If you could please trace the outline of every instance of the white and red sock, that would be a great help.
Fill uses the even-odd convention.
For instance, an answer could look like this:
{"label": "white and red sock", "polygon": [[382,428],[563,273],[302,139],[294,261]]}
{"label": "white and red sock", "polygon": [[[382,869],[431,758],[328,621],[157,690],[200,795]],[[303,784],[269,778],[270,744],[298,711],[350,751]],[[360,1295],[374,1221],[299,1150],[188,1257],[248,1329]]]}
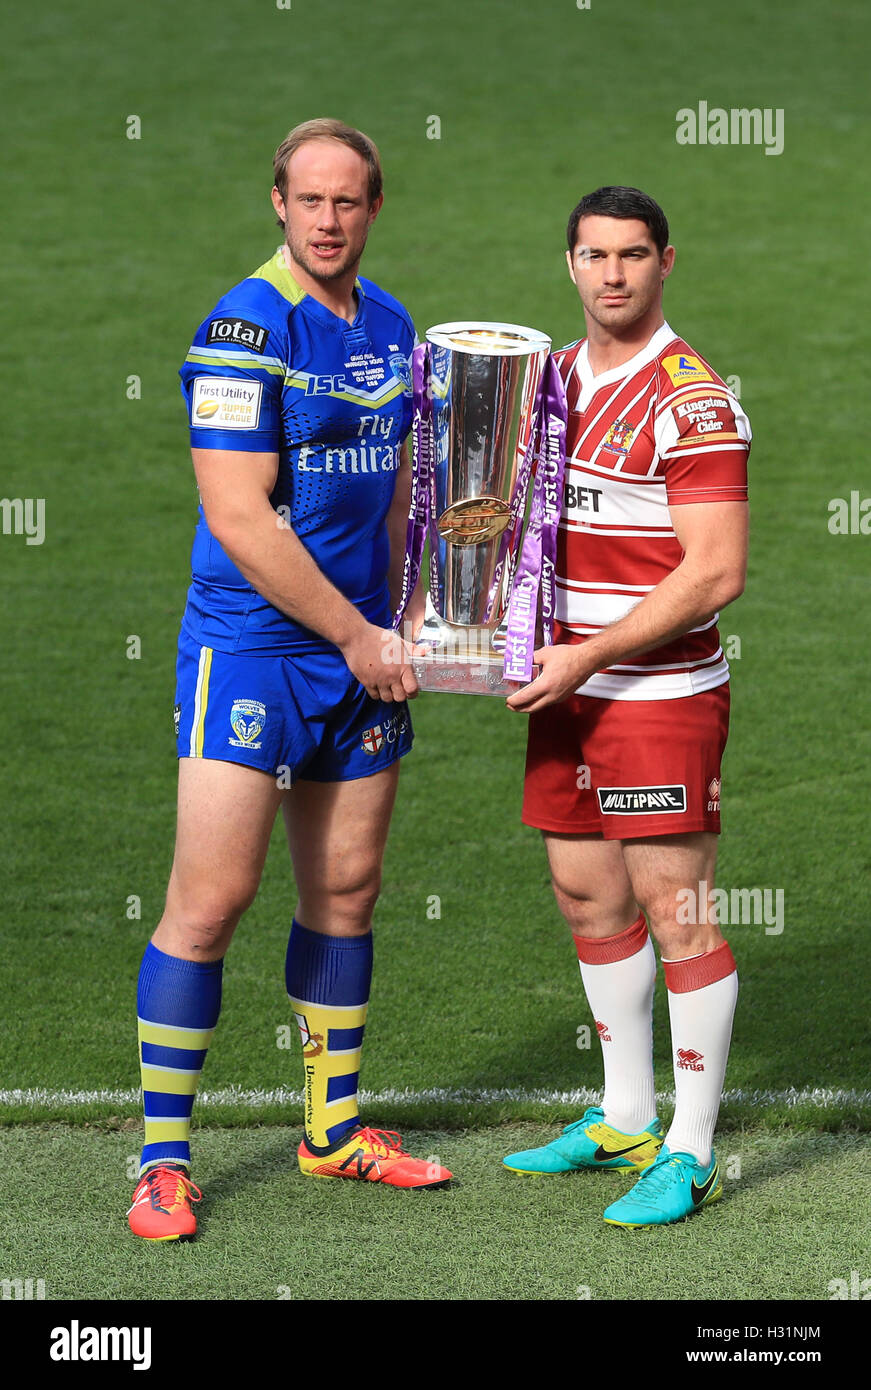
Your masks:
{"label": "white and red sock", "polygon": [[712,1141],[720,1104],[738,990],[738,978],[734,959],[727,943],[723,943],[713,951],[681,960],[663,960],[670,1016],[676,1100],[674,1116],[665,1140],[670,1151],[690,1153],[706,1166],[710,1163]]}
{"label": "white and red sock", "polygon": [[605,1085],[603,1101],[604,1121],[624,1134],[642,1133],[655,1115],[655,1094],[652,1057],[652,1003],[657,961],[642,913],[629,928],[612,937],[596,939],[574,936],[585,993],[596,1023],[603,1054]]}

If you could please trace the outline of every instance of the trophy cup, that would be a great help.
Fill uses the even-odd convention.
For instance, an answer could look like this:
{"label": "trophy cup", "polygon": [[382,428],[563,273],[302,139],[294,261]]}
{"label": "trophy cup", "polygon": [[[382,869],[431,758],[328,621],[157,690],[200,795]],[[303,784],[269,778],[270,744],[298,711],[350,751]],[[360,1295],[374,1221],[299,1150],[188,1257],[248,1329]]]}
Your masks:
{"label": "trophy cup", "polygon": [[[402,601],[393,626],[398,627],[419,573],[424,541],[430,541],[430,583],[426,618],[415,642],[426,652],[415,656],[412,667],[421,689],[506,696],[539,673],[532,661],[540,601],[544,642],[551,640],[556,532],[561,504],[566,412],[564,389],[550,352],[551,340],[539,331],[511,324],[466,321],[436,325],[413,354],[414,440],[412,492]],[[531,484],[532,504],[526,517]]]}

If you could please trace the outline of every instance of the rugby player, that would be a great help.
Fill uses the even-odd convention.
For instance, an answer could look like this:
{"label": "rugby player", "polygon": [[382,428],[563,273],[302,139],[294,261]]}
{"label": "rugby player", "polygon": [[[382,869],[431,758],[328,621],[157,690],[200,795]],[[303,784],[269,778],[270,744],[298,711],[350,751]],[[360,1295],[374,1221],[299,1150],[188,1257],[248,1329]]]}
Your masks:
{"label": "rugby player", "polygon": [[[569,219],[567,263],[583,306],[588,336],[555,354],[568,398],[567,462],[557,564],[557,625],[554,645],[539,650],[540,677],[508,699],[510,708],[530,714],[523,819],[543,832],[556,900],[574,936],[582,979],[603,1052],[604,1098],[548,1145],[506,1157],[506,1167],[530,1174],[619,1167],[641,1173],[633,1187],[603,1213],[609,1223],[631,1227],[674,1223],[721,1196],[722,1184],[712,1144],[725,1072],[738,986],[732,951],[705,907],[714,881],[720,818],[721,761],[728,731],[729,672],[717,631],[718,611],[743,592],[746,568],[748,419],[722,379],[663,319],[663,287],[676,258],[665,216],[653,199],[636,189],[605,186],[581,199]],[[661,950],[668,996],[676,1098],[674,1116],[666,1134],[656,1114],[652,1057],[652,1006],[656,961],[651,935]]]}
{"label": "rugby player", "polygon": [[[408,644],[385,641],[402,579],[410,491],[409,461],[403,445],[411,420],[410,358],[415,330],[403,305],[357,273],[367,236],[383,202],[381,164],[371,139],[336,120],[315,120],[294,128],[275,152],[272,201],[285,235],[275,254],[222,298],[198,329],[181,372],[200,506],[192,557],[192,577],[179,638],[175,715],[179,760],[178,831],[165,911],[141,962],[137,1003],[146,1136],[129,1221],[134,1233],[148,1240],[190,1239],[196,1231],[189,1142],[191,1108],[220,1009],[223,961],[236,925],[256,894],[275,817],[283,811],[298,897],[286,955],[286,986],[303,1042],[306,1132],[297,1152],[301,1173],[413,1188],[442,1186],[452,1174],[404,1152],[399,1134],[362,1126],[357,1106],[358,1076],[372,969],[371,921],[401,759],[413,742],[406,700],[417,693]],[[420,592],[408,610],[412,625],[423,617]]]}

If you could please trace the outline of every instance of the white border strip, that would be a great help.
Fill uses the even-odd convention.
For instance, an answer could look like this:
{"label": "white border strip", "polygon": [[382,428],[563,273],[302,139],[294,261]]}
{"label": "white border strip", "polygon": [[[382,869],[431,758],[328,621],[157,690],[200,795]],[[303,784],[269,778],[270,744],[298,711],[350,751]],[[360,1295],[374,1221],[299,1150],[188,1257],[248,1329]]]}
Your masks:
{"label": "white border strip", "polygon": [[[405,1089],[391,1088],[383,1091],[360,1091],[360,1104],[408,1106],[423,1103],[442,1103],[474,1105],[503,1102],[555,1105],[559,1104],[586,1105],[599,1103],[600,1089],[581,1088],[565,1090],[503,1088],[476,1090],[459,1088]],[[871,1106],[871,1091],[864,1091],[816,1087],[779,1090],[727,1090],[723,1096],[723,1104],[747,1103],[764,1106],[783,1104],[792,1107],[808,1104],[828,1109],[849,1105]],[[137,1105],[142,1101],[139,1089],[55,1090],[33,1088],[29,1089],[0,1089],[0,1105],[81,1107],[94,1104]],[[229,1088],[201,1092],[197,1098],[197,1108],[239,1106],[255,1109],[273,1105],[295,1105],[303,1103],[303,1092],[286,1088],[266,1089]],[[674,1104],[674,1091],[659,1092],[658,1100]]]}

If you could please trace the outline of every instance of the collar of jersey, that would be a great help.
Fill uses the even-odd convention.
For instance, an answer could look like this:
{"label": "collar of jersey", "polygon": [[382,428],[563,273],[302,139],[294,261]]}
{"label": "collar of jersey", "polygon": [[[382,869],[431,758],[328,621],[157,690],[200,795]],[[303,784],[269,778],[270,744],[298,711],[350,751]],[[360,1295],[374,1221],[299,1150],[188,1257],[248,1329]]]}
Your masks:
{"label": "collar of jersey", "polygon": [[619,381],[633,374],[649,363],[653,362],[667,344],[677,337],[665,321],[637,354],[617,367],[595,376],[591,372],[588,359],[589,341],[585,340],[578,354],[576,369],[581,388],[581,399],[587,400],[602,387]]}
{"label": "collar of jersey", "polygon": [[359,279],[354,281],[358,299],[357,312],[353,321],[349,323],[315,299],[299,285],[286,265],[282,246],[278,246],[274,257],[262,268],[263,278],[267,278],[284,297],[316,319],[324,326],[340,333],[359,328],[363,322],[365,293]]}

